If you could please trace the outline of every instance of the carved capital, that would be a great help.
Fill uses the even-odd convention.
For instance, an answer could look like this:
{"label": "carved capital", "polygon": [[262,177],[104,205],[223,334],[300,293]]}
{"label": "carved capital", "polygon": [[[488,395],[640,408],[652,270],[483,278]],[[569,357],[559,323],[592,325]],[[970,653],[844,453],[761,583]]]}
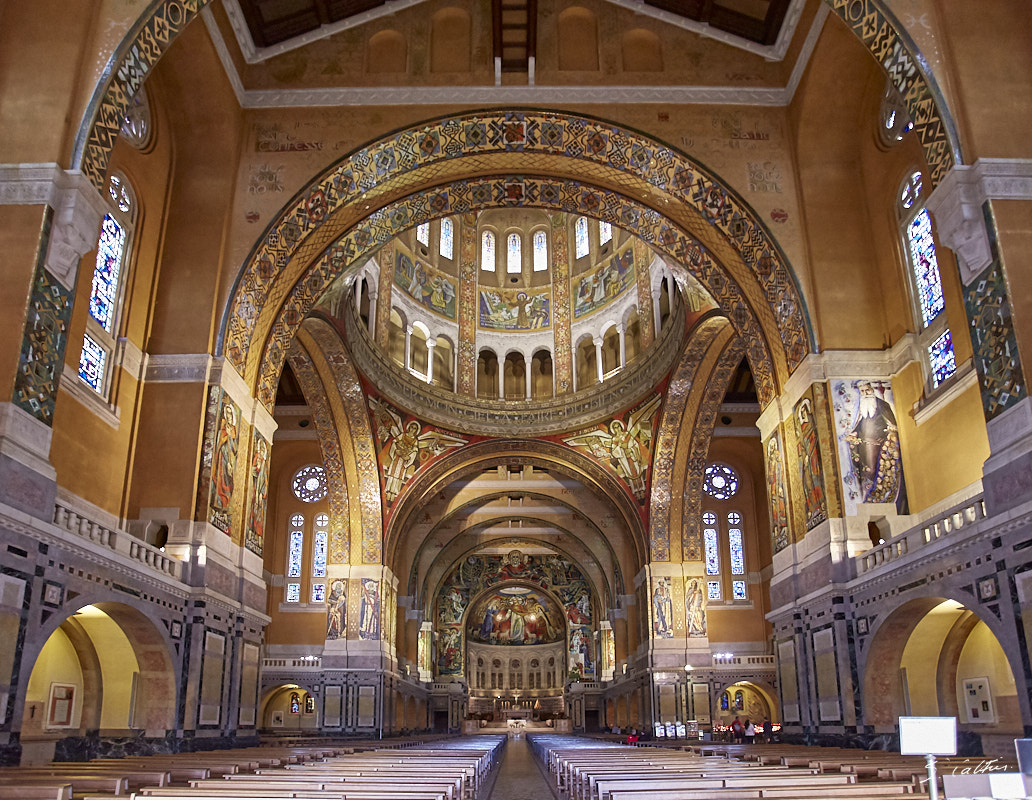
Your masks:
{"label": "carved capital", "polygon": [[963,283],[967,286],[991,263],[992,257],[988,233],[986,229],[982,207],[987,200],[1000,199],[1032,199],[1032,159],[980,159],[973,165],[956,165],[944,178],[929,197],[928,209],[935,218],[938,237],[943,243],[957,254]]}
{"label": "carved capital", "polygon": [[73,288],[77,268],[81,257],[95,248],[101,219],[106,211],[106,202],[81,172],[61,169],[57,164],[0,165],[0,205],[49,205],[55,211],[46,263],[47,269],[67,288]]}

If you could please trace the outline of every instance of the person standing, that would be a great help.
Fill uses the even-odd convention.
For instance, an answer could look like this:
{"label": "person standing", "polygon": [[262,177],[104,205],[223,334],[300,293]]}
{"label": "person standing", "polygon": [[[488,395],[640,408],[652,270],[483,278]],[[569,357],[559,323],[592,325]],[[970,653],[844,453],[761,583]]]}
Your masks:
{"label": "person standing", "polygon": [[747,718],[744,725],[744,733],[743,731],[745,745],[746,744],[750,745],[754,743],[756,732],[756,726]]}
{"label": "person standing", "polygon": [[769,717],[765,717],[763,723],[763,731],[766,743],[773,743],[773,736],[772,723]]}
{"label": "person standing", "polygon": [[741,743],[744,733],[744,727],[738,716],[736,716],[731,724],[732,740],[735,743]]}

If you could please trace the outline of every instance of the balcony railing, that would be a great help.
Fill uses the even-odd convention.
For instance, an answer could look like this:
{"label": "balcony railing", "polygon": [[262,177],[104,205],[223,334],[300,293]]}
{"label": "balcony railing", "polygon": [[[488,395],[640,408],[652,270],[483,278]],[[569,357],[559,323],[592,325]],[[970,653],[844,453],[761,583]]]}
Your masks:
{"label": "balcony railing", "polygon": [[890,539],[863,552],[854,559],[858,575],[869,572],[885,564],[899,559],[926,546],[945,538],[957,535],[959,531],[965,529],[969,532],[977,528],[986,517],[984,495],[978,495]]}
{"label": "balcony railing", "polygon": [[181,581],[183,564],[178,558],[167,555],[158,548],[143,541],[123,531],[112,529],[83,515],[78,511],[59,501],[55,504],[54,523],[57,527],[79,539],[89,542],[103,549],[117,553],[146,567],[147,569]]}

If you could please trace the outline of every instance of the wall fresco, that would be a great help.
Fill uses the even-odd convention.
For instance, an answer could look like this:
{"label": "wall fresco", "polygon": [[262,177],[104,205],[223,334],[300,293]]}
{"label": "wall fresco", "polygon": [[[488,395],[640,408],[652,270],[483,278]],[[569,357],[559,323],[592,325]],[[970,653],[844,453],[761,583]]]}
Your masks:
{"label": "wall fresco", "polygon": [[893,394],[890,381],[860,379],[848,381],[832,381],[831,392],[843,485],[845,514],[856,515],[858,503],[894,503],[899,514],[909,513],[898,427],[893,406]]}
{"label": "wall fresco", "polygon": [[622,295],[635,281],[634,248],[629,241],[622,251],[615,254],[589,272],[577,276],[575,285],[573,315],[576,320],[604,307]]}
{"label": "wall fresco", "polygon": [[398,252],[395,259],[394,285],[408,296],[431,311],[450,320],[456,320],[456,291],[455,279],[418,259],[414,259],[404,252]]}
{"label": "wall fresco", "polygon": [[540,290],[486,289],[482,287],[479,290],[479,327],[489,330],[502,330],[525,331],[549,328],[551,324],[551,289]]}
{"label": "wall fresco", "polygon": [[802,496],[806,522],[806,531],[810,530],[828,518],[828,504],[826,495],[823,462],[812,387],[796,405],[794,415],[797,437],[797,457],[802,485]]}
{"label": "wall fresco", "polygon": [[252,452],[249,493],[250,501],[248,523],[245,532],[244,543],[246,548],[260,556],[263,552],[268,494],[269,464],[269,443],[255,430]]}

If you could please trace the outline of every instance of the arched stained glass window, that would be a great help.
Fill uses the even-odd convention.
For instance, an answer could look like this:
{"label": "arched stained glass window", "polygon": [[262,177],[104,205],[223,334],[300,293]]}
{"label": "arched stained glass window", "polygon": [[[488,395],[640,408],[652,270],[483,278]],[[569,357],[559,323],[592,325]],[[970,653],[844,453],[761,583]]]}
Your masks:
{"label": "arched stained glass window", "polygon": [[737,512],[730,512],[727,516],[730,559],[730,570],[732,575],[745,575],[743,533],[741,526],[742,516]]}
{"label": "arched stained glass window", "polygon": [[441,219],[440,236],[440,247],[439,251],[441,256],[448,259],[452,259],[454,250],[454,226],[452,220],[448,218]]}
{"label": "arched stained glass window", "polygon": [[586,217],[580,217],[576,220],[575,227],[575,258],[581,258],[587,255],[589,251],[588,222]]}
{"label": "arched stained glass window", "polygon": [[516,233],[512,233],[507,236],[507,274],[520,274],[522,271],[522,240],[520,234]]}
{"label": "arched stained glass window", "polygon": [[416,237],[418,242],[425,246],[429,246],[430,236],[430,225],[428,221],[417,226],[416,233]]}
{"label": "arched stained glass window", "polygon": [[306,693],[304,697],[304,714],[313,714],[315,711],[315,701],[311,694]]}
{"label": "arched stained glass window", "polygon": [[485,271],[496,272],[496,249],[495,234],[491,231],[484,231],[482,235],[481,254],[481,269]]}
{"label": "arched stained glass window", "polygon": [[136,216],[135,200],[131,188],[118,173],[110,175],[108,186],[110,210],[103,218],[97,244],[97,251],[89,302],[87,323],[79,363],[79,377],[92,389],[103,396],[107,394],[106,376],[110,373],[109,363],[115,348],[115,338],[132,227]]}
{"label": "arched stained glass window", "polygon": [[721,696],[720,703],[720,708],[724,711],[729,710],[730,703],[730,699],[728,693],[724,692]]}
{"label": "arched stained glass window", "polygon": [[290,713],[295,714],[299,714],[301,710],[301,703],[299,694],[296,692],[292,692],[290,696]]}
{"label": "arched stained glass window", "polygon": [[738,710],[744,710],[744,694],[742,690],[737,690],[734,697],[735,709]]}
{"label": "arched stained glass window", "polygon": [[312,576],[318,578],[325,577],[327,568],[328,522],[328,514],[318,514],[315,519],[315,527],[313,541],[313,567]]}
{"label": "arched stained glass window", "polygon": [[951,332],[945,321],[945,301],[936,252],[931,218],[922,200],[923,183],[920,171],[914,170],[903,182],[898,193],[898,208],[914,296],[920,313],[921,343],[925,349],[929,382],[933,389],[957,372],[957,367]]}
{"label": "arched stained glass window", "polygon": [[599,240],[600,246],[603,246],[611,241],[613,236],[612,231],[612,226],[610,223],[603,221],[599,221]]}
{"label": "arched stained glass window", "polygon": [[703,529],[706,569],[708,575],[718,575],[720,571],[719,562],[719,549],[718,534],[716,526],[716,515],[710,511],[703,514]]}
{"label": "arched stained glass window", "polygon": [[914,275],[923,322],[926,327],[944,310],[944,299],[932,232],[930,217],[926,209],[921,209],[907,227],[907,235],[910,257]]}
{"label": "arched stained glass window", "polygon": [[548,267],[547,236],[544,231],[536,231],[533,237],[533,272],[540,272],[547,271]]}

